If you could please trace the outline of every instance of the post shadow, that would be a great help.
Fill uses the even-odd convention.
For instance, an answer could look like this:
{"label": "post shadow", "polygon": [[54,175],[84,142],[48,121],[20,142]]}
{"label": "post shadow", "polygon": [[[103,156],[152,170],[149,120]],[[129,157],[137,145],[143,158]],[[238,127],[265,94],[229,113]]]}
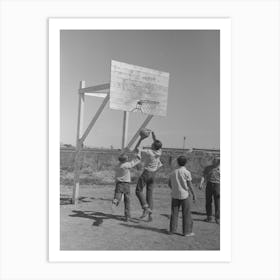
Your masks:
{"label": "post shadow", "polygon": [[168,230],[164,228],[165,229],[154,228],[156,227],[150,227],[139,225],[134,225],[122,223],[119,224],[128,228],[132,228],[144,230],[147,230],[155,232],[164,234],[168,234]]}
{"label": "post shadow", "polygon": [[100,226],[103,222],[103,221],[107,219],[111,219],[121,221],[123,221],[124,217],[122,216],[104,213],[102,212],[86,211],[76,210],[72,210],[72,211],[74,214],[68,216],[73,217],[85,218],[87,219],[94,220],[93,224],[91,225],[96,226]]}

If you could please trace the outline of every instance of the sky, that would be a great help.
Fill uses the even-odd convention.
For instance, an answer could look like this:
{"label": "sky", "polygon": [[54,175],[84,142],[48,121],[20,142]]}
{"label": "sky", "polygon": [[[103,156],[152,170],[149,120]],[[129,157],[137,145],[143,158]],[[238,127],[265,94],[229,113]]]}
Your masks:
{"label": "sky", "polygon": [[[77,125],[78,103],[78,90],[80,81],[84,80],[87,86],[91,86],[110,82],[110,74],[111,60],[115,60],[170,73],[168,96],[167,116],[163,117],[154,116],[147,127],[155,131],[157,138],[162,141],[164,147],[183,148],[183,138],[186,137],[185,148],[220,148],[220,66],[219,31],[212,30],[64,30],[61,33],[60,59],[61,67],[60,120],[60,139],[62,143],[75,145]],[[111,109],[107,105],[86,140],[85,145],[93,147],[110,147],[121,148],[123,112]],[[101,103],[103,98],[86,97],[85,107],[84,124],[85,129]],[[140,113],[130,113],[128,125],[128,142],[147,116]],[[152,140],[146,139],[143,145],[149,145]]]}

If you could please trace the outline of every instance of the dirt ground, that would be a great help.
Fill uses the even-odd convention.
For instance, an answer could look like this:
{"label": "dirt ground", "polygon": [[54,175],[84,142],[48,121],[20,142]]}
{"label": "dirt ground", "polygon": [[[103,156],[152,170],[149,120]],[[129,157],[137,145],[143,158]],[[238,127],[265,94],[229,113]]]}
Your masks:
{"label": "dirt ground", "polygon": [[204,209],[205,199],[204,191],[195,189],[197,196],[197,202],[192,205],[192,215],[194,222],[194,237],[185,237],[181,235],[182,231],[182,220],[180,215],[178,223],[178,234],[168,235],[167,232],[169,225],[170,210],[171,204],[170,191],[167,186],[157,186],[154,190],[154,199],[153,222],[138,219],[142,212],[140,205],[135,195],[135,185],[131,185],[131,212],[133,220],[128,222],[123,221],[124,206],[122,202],[118,208],[113,213],[111,207],[111,202],[114,191],[114,186],[110,185],[85,185],[80,187],[80,198],[78,208],[70,203],[72,190],[72,186],[61,186],[61,193],[60,202],[61,206],[60,217],[60,232],[61,250],[219,250],[220,246],[220,227],[215,223],[207,223],[202,220],[206,218]]}

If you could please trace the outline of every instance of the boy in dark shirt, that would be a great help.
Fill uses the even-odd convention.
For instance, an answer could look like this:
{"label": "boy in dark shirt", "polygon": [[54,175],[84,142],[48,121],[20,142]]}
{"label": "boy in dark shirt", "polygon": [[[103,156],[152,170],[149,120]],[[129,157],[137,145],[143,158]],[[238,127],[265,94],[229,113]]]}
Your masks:
{"label": "boy in dark shirt", "polygon": [[212,197],[214,198],[215,212],[215,220],[218,225],[220,222],[220,160],[216,158],[215,158],[210,166],[206,167],[203,173],[203,177],[201,178],[200,189],[203,189],[203,187],[206,183],[206,192],[205,190],[206,198],[206,208],[207,218],[204,220],[207,222],[211,222],[212,220]]}

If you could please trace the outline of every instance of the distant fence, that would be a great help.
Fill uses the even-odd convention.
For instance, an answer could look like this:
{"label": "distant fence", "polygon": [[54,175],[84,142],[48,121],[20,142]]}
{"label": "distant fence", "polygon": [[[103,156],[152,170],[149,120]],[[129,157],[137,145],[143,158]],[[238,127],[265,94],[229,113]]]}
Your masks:
{"label": "distant fence", "polygon": [[[113,174],[114,168],[118,162],[118,157],[120,153],[120,150],[114,149],[93,149],[87,148],[82,150],[80,159],[81,161],[81,177],[82,183],[114,183]],[[163,152],[161,159],[163,166],[158,172],[158,181],[165,183],[167,182],[168,176],[172,169],[173,164],[177,157],[182,154],[186,156],[188,160],[186,167],[192,174],[194,182],[198,182],[202,174],[205,167],[211,164],[213,158],[219,156],[220,154],[219,150],[215,150],[193,149],[192,151],[180,149],[166,148]],[[74,169],[74,164],[75,150],[72,148],[60,148],[60,157],[61,179],[62,183],[67,184],[71,184],[73,178],[72,173]],[[137,178],[141,172],[143,166],[139,165],[132,172],[132,177],[134,181]],[[132,152],[129,156],[132,157]]]}

